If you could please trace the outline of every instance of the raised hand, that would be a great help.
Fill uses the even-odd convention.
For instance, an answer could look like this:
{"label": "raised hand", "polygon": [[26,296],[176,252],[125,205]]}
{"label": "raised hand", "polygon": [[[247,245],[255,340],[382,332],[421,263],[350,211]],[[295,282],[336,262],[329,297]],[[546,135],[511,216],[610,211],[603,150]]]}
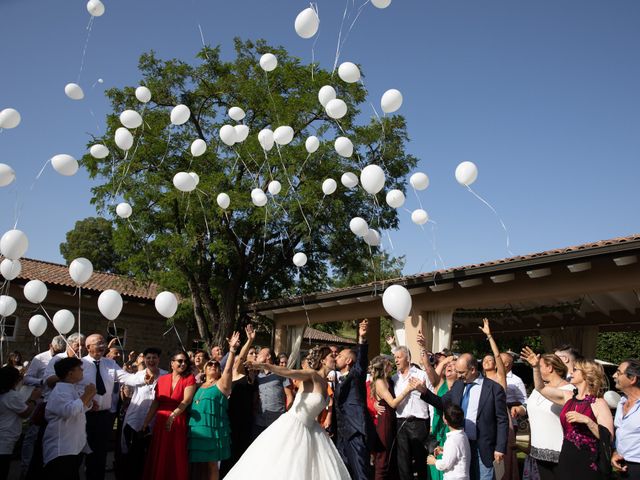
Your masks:
{"label": "raised hand", "polygon": [[368,329],[368,319],[364,319],[360,322],[358,331],[359,335],[359,338],[362,339],[366,338],[367,333]]}
{"label": "raised hand", "polygon": [[247,324],[245,328],[245,332],[247,336],[248,339],[255,340],[256,334],[256,333],[252,325],[253,324]]}
{"label": "raised hand", "polygon": [[145,371],[145,376],[144,378],[145,384],[149,385],[153,383],[155,379],[155,375],[148,367]]}
{"label": "raised hand", "polygon": [[520,355],[521,359],[529,363],[532,368],[536,368],[539,364],[540,359],[538,355],[529,347],[525,346],[522,350]]}
{"label": "raised hand", "polygon": [[489,321],[487,318],[483,318],[483,326],[480,326],[479,329],[487,336],[491,336],[491,331]]}
{"label": "raised hand", "polygon": [[416,340],[421,349],[426,349],[426,341],[421,331],[419,330],[417,335],[417,339]]}
{"label": "raised hand", "polygon": [[392,347],[395,346],[395,337],[394,335],[390,335],[385,338],[387,344]]}
{"label": "raised hand", "polygon": [[229,345],[229,349],[234,351],[235,352],[240,345],[240,332],[234,331],[230,339],[227,339]]}

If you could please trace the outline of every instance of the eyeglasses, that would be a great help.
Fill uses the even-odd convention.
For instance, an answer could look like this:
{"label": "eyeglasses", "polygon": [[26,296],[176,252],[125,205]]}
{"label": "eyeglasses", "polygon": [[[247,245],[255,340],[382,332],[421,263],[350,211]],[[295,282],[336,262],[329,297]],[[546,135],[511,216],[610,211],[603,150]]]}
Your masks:
{"label": "eyeglasses", "polygon": [[628,376],[626,372],[622,372],[621,370],[617,369],[615,372],[616,375],[623,375]]}

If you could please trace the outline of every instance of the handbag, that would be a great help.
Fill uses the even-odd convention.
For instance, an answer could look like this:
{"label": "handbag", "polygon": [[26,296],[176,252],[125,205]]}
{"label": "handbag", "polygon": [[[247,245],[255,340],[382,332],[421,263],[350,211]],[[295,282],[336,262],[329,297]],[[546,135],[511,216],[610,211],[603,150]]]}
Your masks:
{"label": "handbag", "polygon": [[599,439],[597,444],[598,448],[598,454],[596,463],[600,472],[603,476],[603,478],[609,478],[612,474],[611,457],[612,459],[612,440],[610,431],[605,427],[598,425],[599,431]]}

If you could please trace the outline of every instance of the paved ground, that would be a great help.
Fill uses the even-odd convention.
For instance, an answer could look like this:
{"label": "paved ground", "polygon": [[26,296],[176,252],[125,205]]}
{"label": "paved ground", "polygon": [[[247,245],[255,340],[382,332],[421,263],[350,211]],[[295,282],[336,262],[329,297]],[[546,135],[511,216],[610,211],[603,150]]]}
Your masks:
{"label": "paved ground", "polygon": [[[11,464],[8,480],[20,480],[20,464],[19,460],[14,460]],[[113,472],[107,472],[104,480],[115,480],[115,476]],[[114,453],[110,452],[107,459],[107,464],[108,466],[113,464],[113,454]],[[80,475],[81,480],[87,480],[84,474],[83,468]]]}

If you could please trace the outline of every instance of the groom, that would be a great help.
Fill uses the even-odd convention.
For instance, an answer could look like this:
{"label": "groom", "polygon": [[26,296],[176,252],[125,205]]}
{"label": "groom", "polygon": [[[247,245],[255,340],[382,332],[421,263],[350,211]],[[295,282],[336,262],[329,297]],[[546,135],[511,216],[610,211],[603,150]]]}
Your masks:
{"label": "groom", "polygon": [[336,368],[339,372],[338,378],[334,395],[334,407],[337,419],[337,447],[351,475],[353,480],[367,480],[369,476],[369,450],[367,446],[367,437],[372,438],[369,433],[373,431],[373,425],[366,409],[366,380],[368,361],[368,347],[366,338],[369,320],[365,319],[359,324],[358,338],[359,347],[356,354],[351,348],[342,349],[336,359]]}

